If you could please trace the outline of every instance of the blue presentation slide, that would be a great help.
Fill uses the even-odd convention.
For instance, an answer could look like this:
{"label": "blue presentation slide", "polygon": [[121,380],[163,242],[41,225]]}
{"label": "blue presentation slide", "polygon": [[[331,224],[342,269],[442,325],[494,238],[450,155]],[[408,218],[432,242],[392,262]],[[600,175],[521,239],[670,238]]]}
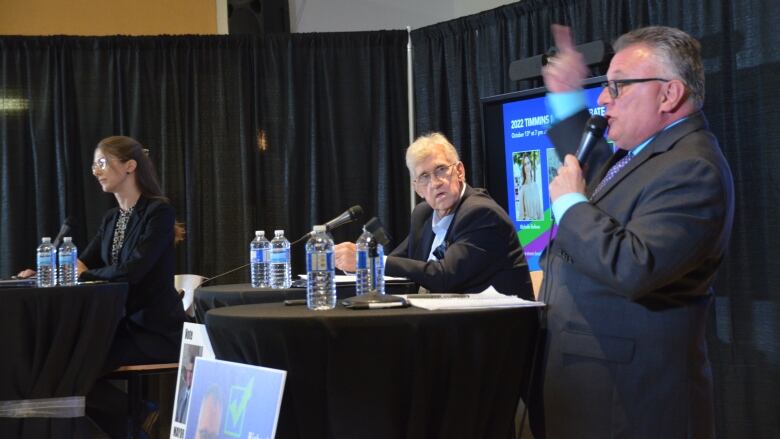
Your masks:
{"label": "blue presentation slide", "polygon": [[[544,95],[503,104],[503,118],[506,174],[506,184],[508,199],[509,214],[514,223],[531,270],[539,270],[539,258],[548,241],[555,232],[550,214],[549,182],[554,178],[561,163],[546,134],[554,119],[548,110]],[[585,89],[587,106],[591,114],[603,114],[604,108],[598,106],[597,100],[601,87]]]}

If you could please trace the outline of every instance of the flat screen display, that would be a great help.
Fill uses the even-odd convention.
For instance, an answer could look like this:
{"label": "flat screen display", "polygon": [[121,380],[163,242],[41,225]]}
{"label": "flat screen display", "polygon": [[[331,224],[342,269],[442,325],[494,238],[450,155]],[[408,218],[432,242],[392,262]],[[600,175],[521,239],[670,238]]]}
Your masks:
{"label": "flat screen display", "polygon": [[[545,102],[546,89],[542,87],[523,91],[494,96],[481,99],[484,143],[486,150],[486,168],[487,189],[496,201],[504,207],[513,221],[531,270],[539,270],[539,256],[555,232],[551,215],[548,184],[556,175],[561,161],[545,133],[554,121]],[[606,79],[602,76],[587,80],[584,87],[587,108],[593,114],[603,114],[605,109],[596,103],[601,90],[600,84]]]}

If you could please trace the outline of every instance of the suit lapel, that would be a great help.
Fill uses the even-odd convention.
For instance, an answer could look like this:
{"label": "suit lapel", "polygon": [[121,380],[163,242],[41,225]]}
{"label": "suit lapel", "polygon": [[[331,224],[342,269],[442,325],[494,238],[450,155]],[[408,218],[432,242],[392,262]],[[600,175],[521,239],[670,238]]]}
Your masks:
{"label": "suit lapel", "polygon": [[[621,171],[616,174],[592,200],[595,204],[608,193],[621,181],[650,158],[656,155],[668,151],[679,139],[692,132],[705,128],[707,124],[702,113],[698,112],[693,114],[686,120],[672,127],[661,132],[635,157],[630,160]],[[616,158],[614,154],[612,159],[599,174],[603,177],[609,169],[619,158]],[[589,189],[595,189],[595,186]]]}
{"label": "suit lapel", "polygon": [[140,220],[145,214],[145,210],[148,203],[147,199],[142,196],[137,202],[129,219],[127,227],[125,234],[125,240],[134,233],[136,229],[140,226],[141,220]]}
{"label": "suit lapel", "polygon": [[[118,256],[118,261],[122,261],[124,257],[125,248],[135,247],[128,244],[138,227],[140,227],[141,219],[145,213],[145,210],[148,204],[148,200],[142,196],[138,200],[128,221],[125,231],[123,244]],[[113,244],[113,238],[117,220],[119,216],[119,208],[107,225],[111,239],[104,240],[103,245],[103,252],[105,260],[111,262],[111,251]]]}
{"label": "suit lapel", "polygon": [[456,207],[453,214],[453,218],[449,225],[447,232],[445,236],[445,242],[449,242],[451,232],[458,218],[458,213],[462,204],[463,204],[465,200],[475,192],[468,184],[464,183],[466,186],[465,190]]}
{"label": "suit lapel", "polygon": [[413,258],[419,260],[426,261],[430,252],[434,237],[432,229],[432,224],[433,210],[427,219],[423,224],[420,239]]}

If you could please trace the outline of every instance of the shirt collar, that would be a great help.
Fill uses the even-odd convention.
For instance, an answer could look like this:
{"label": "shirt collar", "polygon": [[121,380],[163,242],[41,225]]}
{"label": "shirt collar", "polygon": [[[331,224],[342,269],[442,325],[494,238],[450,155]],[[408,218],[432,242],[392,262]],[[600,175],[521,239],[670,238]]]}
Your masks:
{"label": "shirt collar", "polygon": [[661,133],[681,123],[689,118],[689,116],[686,116],[673,122],[665,127],[660,131],[658,133],[654,134],[646,140],[638,145],[638,146],[629,151],[629,153],[632,157],[636,157],[645,147]]}

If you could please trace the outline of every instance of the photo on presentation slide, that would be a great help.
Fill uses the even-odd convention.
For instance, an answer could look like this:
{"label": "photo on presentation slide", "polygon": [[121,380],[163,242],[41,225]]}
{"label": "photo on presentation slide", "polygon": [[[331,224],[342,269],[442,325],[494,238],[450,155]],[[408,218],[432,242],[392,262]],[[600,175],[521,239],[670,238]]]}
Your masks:
{"label": "photo on presentation slide", "polygon": [[515,199],[515,209],[516,221],[537,221],[544,220],[543,199],[542,189],[539,181],[542,175],[541,169],[540,150],[536,149],[524,151],[516,152],[512,153],[513,167],[513,175]]}
{"label": "photo on presentation slide", "polygon": [[548,186],[557,175],[558,168],[562,165],[555,148],[546,148],[546,154],[547,172],[548,180],[547,182]]}

